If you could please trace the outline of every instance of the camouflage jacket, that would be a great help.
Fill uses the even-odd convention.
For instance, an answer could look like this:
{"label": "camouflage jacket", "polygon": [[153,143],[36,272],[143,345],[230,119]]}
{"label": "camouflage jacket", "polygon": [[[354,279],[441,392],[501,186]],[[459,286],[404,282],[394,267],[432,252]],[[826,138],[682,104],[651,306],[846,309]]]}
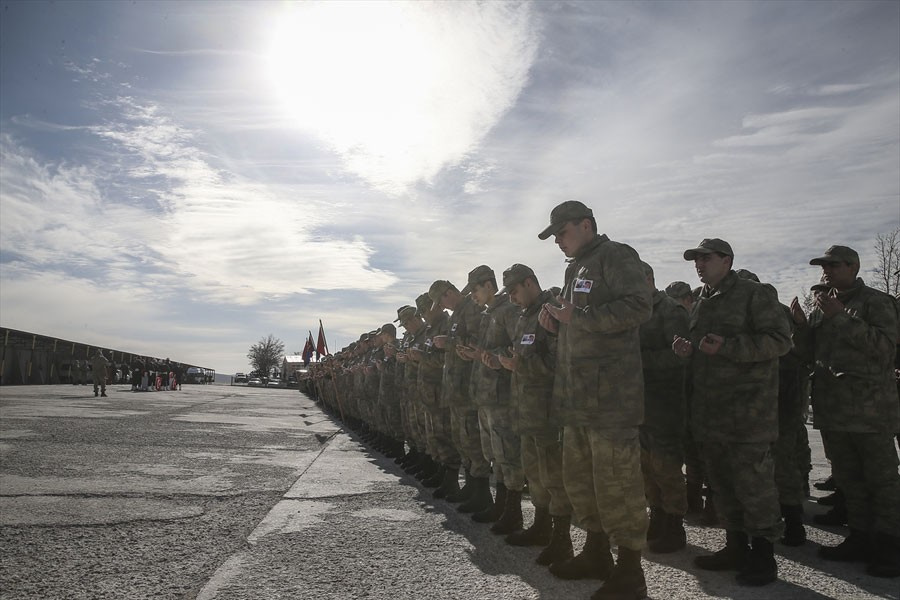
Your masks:
{"label": "camouflage jacket", "polygon": [[[757,282],[741,278],[732,270],[721,282],[717,289],[704,287],[691,315],[690,339],[694,347],[691,363],[692,380],[691,425],[694,438],[699,441],[750,442],[774,442],[778,435],[777,411],[779,358],[791,349],[790,324],[773,289]],[[707,355],[697,348],[705,334],[716,334],[724,337],[724,343],[716,355]]]}
{"label": "camouflage jacket", "polygon": [[651,296],[637,252],[627,245],[612,241],[605,235],[598,235],[567,266],[562,295],[576,306],[569,324],[560,323],[559,330],[556,374],[553,397],[553,418],[560,424],[604,429],[609,435],[620,429],[623,434],[630,435],[627,430],[638,426],[643,420],[643,383],[639,333],[639,325],[649,319],[652,311]]}
{"label": "camouflage jacket", "polygon": [[656,290],[652,297],[653,306],[651,319],[640,326],[640,337],[644,384],[644,422],[641,428],[659,434],[667,434],[679,437],[685,432],[685,391],[686,361],[678,357],[671,349],[675,335],[688,339],[690,322],[688,313],[682,304],[671,298],[663,291]]}
{"label": "camouflage jacket", "polygon": [[472,405],[469,391],[472,369],[472,362],[463,359],[456,353],[456,346],[475,343],[481,319],[481,310],[470,297],[464,297],[451,316],[449,320],[448,342],[445,349],[443,370],[441,406],[450,406],[464,407]]}
{"label": "camouflage jacket", "polygon": [[[511,346],[520,309],[510,302],[507,294],[501,294],[496,296],[492,304],[483,311],[478,341],[478,345],[487,351],[497,353],[505,351]],[[475,405],[479,407],[492,407],[509,406],[511,401],[511,373],[505,369],[491,369],[479,361],[473,364],[470,386],[471,396]]]}
{"label": "camouflage jacket", "polygon": [[898,334],[898,316],[893,297],[865,285],[861,278],[857,280],[853,288],[837,295],[845,307],[845,311],[827,320],[818,308],[811,313],[808,324],[797,329],[795,340],[805,359],[814,366],[812,398],[815,428],[825,430],[860,432],[900,432],[900,408],[893,371],[894,356]]}
{"label": "camouflage jacket", "polygon": [[550,423],[550,410],[552,399],[557,346],[557,334],[549,332],[539,325],[538,318],[543,304],[552,300],[552,294],[548,291],[544,291],[533,305],[522,310],[517,320],[513,340],[513,347],[518,356],[518,364],[512,375],[513,398],[518,411],[518,431],[523,434],[545,433],[550,429],[557,429]]}
{"label": "camouflage jacket", "polygon": [[397,383],[396,374],[397,362],[395,357],[389,357],[382,348],[379,355],[380,370],[378,372],[379,379],[378,394],[379,405],[383,407],[394,406],[399,406],[399,400],[396,389]]}
{"label": "camouflage jacket", "polygon": [[441,312],[434,323],[427,325],[422,348],[423,352],[418,367],[418,383],[419,391],[426,406],[430,408],[438,408],[440,401],[440,390],[442,379],[445,351],[434,346],[432,338],[439,335],[446,335],[449,329],[449,319],[446,312]]}

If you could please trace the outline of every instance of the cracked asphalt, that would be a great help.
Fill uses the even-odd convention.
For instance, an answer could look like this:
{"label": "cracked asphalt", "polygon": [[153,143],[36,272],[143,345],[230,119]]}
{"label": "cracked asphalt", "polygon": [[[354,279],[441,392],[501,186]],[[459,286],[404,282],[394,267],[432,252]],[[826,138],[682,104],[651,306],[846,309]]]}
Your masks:
{"label": "cracked asphalt", "polygon": [[[561,582],[533,562],[537,549],[513,548],[432,495],[390,461],[363,446],[296,390],[221,386],[185,386],[182,392],[131,393],[127,386],[111,386],[108,398],[94,398],[89,386],[0,386],[0,599],[95,599],[190,598],[232,600],[281,598],[304,599],[556,600],[589,598],[599,582]],[[720,547],[723,531],[688,525],[688,550],[671,555],[645,555],[644,566],[652,599],[732,598],[745,599],[900,598],[900,581],[870,578],[860,565],[827,564],[816,557],[817,543],[838,543],[844,530],[807,525],[811,542],[800,548],[777,547],[781,581],[761,589],[738,588],[727,573],[698,573],[690,564],[694,556]],[[814,461],[813,482],[828,476],[818,433],[811,431]],[[825,509],[808,501],[807,515]],[[532,510],[525,499],[526,521]],[[576,547],[584,535],[575,531]]]}

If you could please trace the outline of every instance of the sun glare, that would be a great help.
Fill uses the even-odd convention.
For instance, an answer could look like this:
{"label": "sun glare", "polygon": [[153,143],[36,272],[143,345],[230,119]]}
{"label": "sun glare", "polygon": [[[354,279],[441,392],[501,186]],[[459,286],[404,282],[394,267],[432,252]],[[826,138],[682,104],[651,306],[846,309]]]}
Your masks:
{"label": "sun glare", "polygon": [[288,111],[303,127],[311,128],[327,139],[342,153],[356,148],[389,157],[428,133],[428,115],[422,113],[422,106],[427,104],[426,96],[434,91],[434,77],[439,69],[437,48],[428,38],[417,7],[411,5],[379,2],[336,2],[298,5],[280,20],[274,32],[268,58],[269,76],[279,97]]}

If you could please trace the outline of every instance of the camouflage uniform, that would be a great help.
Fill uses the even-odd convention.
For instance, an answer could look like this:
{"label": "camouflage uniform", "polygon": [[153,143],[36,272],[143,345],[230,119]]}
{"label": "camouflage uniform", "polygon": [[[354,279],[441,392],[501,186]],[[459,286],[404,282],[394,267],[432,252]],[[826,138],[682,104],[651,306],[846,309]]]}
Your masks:
{"label": "camouflage uniform", "polygon": [[643,417],[643,385],[638,326],[651,316],[650,294],[637,253],[629,246],[612,241],[605,235],[596,235],[567,266],[562,295],[575,306],[570,323],[560,323],[556,373],[553,396],[553,415],[563,427],[563,478],[576,520],[588,531],[605,532],[611,541],[629,550],[640,550],[645,544],[647,517],[640,463],[638,427]]}
{"label": "camouflage uniform", "polygon": [[[521,444],[516,428],[516,417],[515,408],[511,401],[510,372],[504,369],[492,369],[480,362],[475,362],[471,378],[471,395],[478,410],[483,454],[494,463],[494,473],[498,483],[503,483],[508,490],[521,491],[524,486],[524,476],[521,464]],[[478,346],[489,352],[496,353],[505,351],[512,343],[518,312],[518,308],[510,302],[507,294],[498,294],[482,314]]]}
{"label": "camouflage uniform", "polygon": [[714,289],[704,286],[691,317],[690,339],[696,349],[706,334],[716,334],[726,339],[717,354],[708,355],[698,350],[693,352],[691,366],[692,375],[691,422],[693,436],[699,445],[715,497],[716,507],[727,531],[744,532],[749,536],[773,542],[779,538],[783,528],[774,476],[774,460],[772,447],[777,438],[778,357],[790,350],[790,325],[772,288],[741,277],[731,270]]}
{"label": "camouflage uniform", "polygon": [[458,468],[460,459],[452,440],[449,406],[441,407],[441,388],[444,359],[444,351],[435,347],[432,340],[435,336],[446,335],[449,329],[448,313],[441,311],[433,323],[428,324],[423,338],[422,349],[423,354],[418,365],[418,391],[424,408],[426,432],[428,437],[429,453],[438,462]]}
{"label": "camouflage uniform", "polygon": [[645,489],[650,506],[661,508],[666,514],[684,516],[687,510],[687,496],[682,468],[683,462],[683,441],[685,426],[685,361],[674,354],[671,346],[675,336],[688,337],[689,317],[685,308],[663,291],[656,290],[652,296],[653,312],[650,320],[641,325],[640,334],[644,384],[644,423],[640,426],[641,458]]}
{"label": "camouflage uniform", "polygon": [[469,470],[471,477],[490,477],[490,464],[482,452],[478,413],[470,395],[471,376],[473,367],[472,363],[461,358],[456,351],[456,346],[474,343],[481,320],[481,310],[470,297],[464,297],[451,315],[449,322],[448,338],[444,356],[442,396],[441,405],[450,409],[452,438],[462,460],[462,466]]}
{"label": "camouflage uniform", "polygon": [[543,304],[552,301],[553,295],[546,290],[538,298],[534,304],[522,310],[516,324],[513,340],[514,349],[518,356],[518,364],[512,375],[513,395],[518,414],[518,428],[521,438],[521,457],[524,473],[529,483],[529,491],[533,505],[540,508],[548,508],[550,516],[568,516],[572,513],[571,505],[566,494],[562,474],[562,447],[559,428],[550,422],[550,414],[557,349],[557,335],[549,332],[538,324],[538,317]]}
{"label": "camouflage uniform", "polygon": [[812,397],[815,427],[820,430],[829,455],[836,484],[845,494],[850,528],[854,530],[900,536],[900,476],[897,471],[898,460],[892,437],[900,428],[900,409],[893,372],[895,346],[898,335],[898,316],[894,301],[890,296],[865,285],[860,278],[855,285],[837,296],[845,307],[845,311],[826,320],[820,309],[813,310],[807,325],[798,328],[794,339],[807,359],[815,364]]}

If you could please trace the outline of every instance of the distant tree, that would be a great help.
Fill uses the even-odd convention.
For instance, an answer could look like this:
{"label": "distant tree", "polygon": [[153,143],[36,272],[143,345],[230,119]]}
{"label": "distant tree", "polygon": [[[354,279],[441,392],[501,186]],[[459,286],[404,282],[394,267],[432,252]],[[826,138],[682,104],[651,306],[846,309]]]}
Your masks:
{"label": "distant tree", "polygon": [[801,307],[806,315],[809,316],[815,306],[815,297],[812,291],[808,290],[809,291],[803,291],[799,297]]}
{"label": "distant tree", "polygon": [[894,296],[900,293],[900,227],[887,234],[877,234],[875,243],[876,259],[878,263],[874,269],[875,279],[872,286]]}
{"label": "distant tree", "polygon": [[284,355],[284,343],[279,339],[270,334],[266,338],[262,338],[255,344],[250,347],[247,356],[252,367],[261,374],[268,374],[276,367],[280,366]]}

